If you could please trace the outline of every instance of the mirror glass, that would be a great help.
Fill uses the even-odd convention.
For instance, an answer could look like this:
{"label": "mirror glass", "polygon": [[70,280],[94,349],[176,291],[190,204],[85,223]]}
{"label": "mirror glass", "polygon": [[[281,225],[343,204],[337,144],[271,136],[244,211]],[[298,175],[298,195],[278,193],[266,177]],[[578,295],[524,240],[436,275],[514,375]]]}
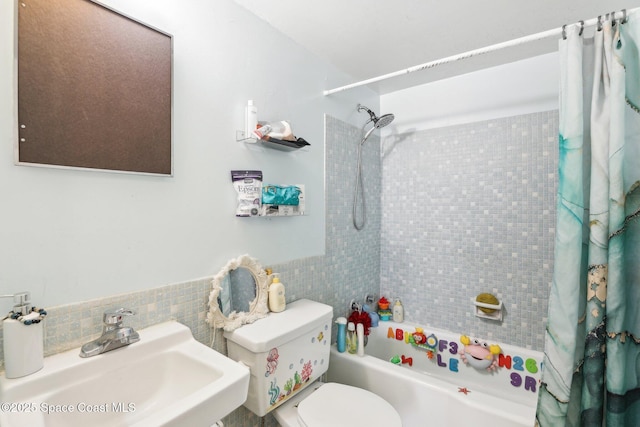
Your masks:
{"label": "mirror glass", "polygon": [[230,260],[212,280],[212,289],[209,300],[209,312],[206,319],[214,328],[223,328],[227,331],[231,331],[244,324],[252,322],[263,317],[268,313],[267,298],[267,275],[256,259],[252,258],[247,255],[243,255],[235,259]]}
{"label": "mirror glass", "polygon": [[230,272],[229,274],[231,285],[232,304],[231,305],[232,311],[245,312],[249,312],[250,310],[249,303],[255,299],[256,295],[256,284],[253,276],[250,270],[241,267]]}

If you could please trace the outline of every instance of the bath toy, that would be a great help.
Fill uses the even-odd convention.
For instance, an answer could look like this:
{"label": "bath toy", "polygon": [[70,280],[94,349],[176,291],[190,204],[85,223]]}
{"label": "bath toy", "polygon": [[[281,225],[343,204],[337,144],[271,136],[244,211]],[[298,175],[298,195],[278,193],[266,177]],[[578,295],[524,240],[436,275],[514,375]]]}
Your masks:
{"label": "bath toy", "polygon": [[382,310],[378,312],[378,316],[379,315],[381,321],[387,321],[391,320],[392,314],[393,313],[389,310]]}
{"label": "bath toy", "polygon": [[437,337],[433,334],[432,334],[428,336],[426,340],[426,345],[430,348],[435,350],[436,349],[438,345],[438,341]]}
{"label": "bath toy", "polygon": [[382,310],[386,310],[389,308],[390,302],[383,296],[379,299],[378,303],[379,309]]}
{"label": "bath toy", "polygon": [[396,355],[394,355],[390,360],[391,363],[398,365],[402,363],[400,356]]}
{"label": "bath toy", "polygon": [[413,346],[427,351],[427,356],[431,359],[433,358],[435,353],[438,349],[438,339],[433,333],[428,336],[425,335],[423,329],[419,327],[416,327],[416,331],[412,335],[413,342],[412,343]]}
{"label": "bath toy", "polygon": [[501,348],[497,345],[490,345],[487,343],[476,339],[472,339],[463,335],[460,340],[464,347],[459,352],[464,363],[468,364],[477,369],[486,369],[490,371],[498,369],[498,356],[501,352]]}
{"label": "bath toy", "polygon": [[405,357],[403,354],[401,357],[401,363],[404,364],[409,364],[412,368],[413,362],[413,358],[411,357]]}
{"label": "bath toy", "polygon": [[413,340],[414,343],[419,345],[422,344],[426,344],[427,337],[424,333],[422,328],[416,327],[416,331],[412,334]]}
{"label": "bath toy", "polygon": [[464,387],[458,387],[458,392],[464,393],[466,395],[471,392],[468,388]]}
{"label": "bath toy", "polygon": [[403,330],[398,328],[397,330],[396,328],[396,340],[400,341],[404,340],[404,332]]}

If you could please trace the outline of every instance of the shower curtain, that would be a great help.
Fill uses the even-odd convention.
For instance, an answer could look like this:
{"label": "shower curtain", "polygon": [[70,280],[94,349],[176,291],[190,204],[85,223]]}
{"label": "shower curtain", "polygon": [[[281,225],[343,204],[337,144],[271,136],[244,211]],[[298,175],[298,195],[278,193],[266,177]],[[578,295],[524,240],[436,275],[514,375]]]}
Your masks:
{"label": "shower curtain", "polygon": [[592,39],[583,39],[579,25],[568,27],[566,38],[560,41],[561,76],[559,146],[559,180],[553,285],[550,293],[548,322],[545,339],[545,362],[536,419],[541,427],[576,426],[640,426],[640,59],[640,14],[630,14],[625,23],[607,18]]}

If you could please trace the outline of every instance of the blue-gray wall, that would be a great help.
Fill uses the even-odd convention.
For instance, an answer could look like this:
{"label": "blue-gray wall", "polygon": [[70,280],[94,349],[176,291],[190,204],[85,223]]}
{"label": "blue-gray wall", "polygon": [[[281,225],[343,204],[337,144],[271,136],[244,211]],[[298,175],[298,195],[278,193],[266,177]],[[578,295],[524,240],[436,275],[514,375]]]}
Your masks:
{"label": "blue-gray wall", "polygon": [[[385,295],[402,298],[407,318],[421,324],[535,349],[542,351],[549,289],[552,278],[557,170],[557,144],[558,114],[555,110],[390,136],[383,142],[381,261],[381,290]],[[474,314],[473,299],[480,292],[492,292],[505,302],[506,315],[502,323],[478,318]]]}

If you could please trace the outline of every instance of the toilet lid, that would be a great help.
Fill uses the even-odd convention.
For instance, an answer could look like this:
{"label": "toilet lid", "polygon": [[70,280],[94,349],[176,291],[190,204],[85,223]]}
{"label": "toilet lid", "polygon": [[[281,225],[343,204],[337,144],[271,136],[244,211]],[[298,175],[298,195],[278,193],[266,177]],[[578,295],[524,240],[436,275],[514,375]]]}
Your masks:
{"label": "toilet lid", "polygon": [[400,417],[396,410],[386,401],[380,397],[366,390],[346,385],[335,383],[328,383],[323,385],[301,402],[298,407],[298,417],[302,425],[309,427],[329,426],[336,427],[347,427],[383,425],[387,427],[398,427],[402,426]]}

